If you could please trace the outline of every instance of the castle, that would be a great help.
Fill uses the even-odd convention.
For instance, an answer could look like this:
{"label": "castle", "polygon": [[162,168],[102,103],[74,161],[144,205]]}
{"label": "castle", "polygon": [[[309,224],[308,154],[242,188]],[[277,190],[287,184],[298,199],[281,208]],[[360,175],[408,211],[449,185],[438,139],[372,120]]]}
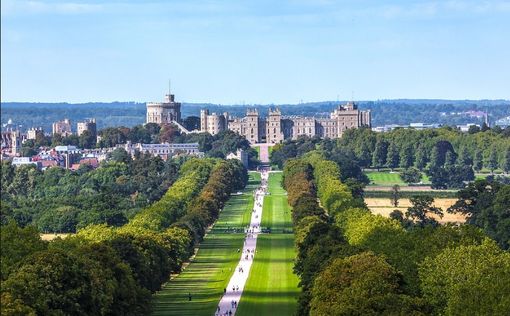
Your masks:
{"label": "castle", "polygon": [[165,95],[165,99],[164,102],[150,102],[146,104],[147,112],[146,123],[168,124],[173,123],[181,123],[181,103],[175,102],[174,95],[169,93]]}
{"label": "castle", "polygon": [[318,136],[322,138],[340,138],[346,129],[366,126],[371,127],[371,115],[370,111],[359,111],[355,102],[350,102],[345,105],[340,105],[331,113],[329,118],[302,117],[300,116],[282,116],[280,109],[270,109],[267,117],[261,117],[256,109],[248,109],[245,117],[241,118],[235,117],[230,117],[228,113],[219,114],[211,113],[206,109],[200,111],[201,132],[207,132],[214,135],[226,129],[234,131],[243,136],[252,143],[259,143],[263,142],[271,144],[279,143],[286,139],[295,139],[303,135],[311,137]]}

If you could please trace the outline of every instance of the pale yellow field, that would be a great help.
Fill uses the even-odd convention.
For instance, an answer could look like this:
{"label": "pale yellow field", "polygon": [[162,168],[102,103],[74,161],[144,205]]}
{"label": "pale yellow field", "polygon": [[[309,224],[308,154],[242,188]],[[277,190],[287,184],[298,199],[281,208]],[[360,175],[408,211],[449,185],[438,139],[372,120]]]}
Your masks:
{"label": "pale yellow field", "polygon": [[41,233],[40,235],[42,240],[49,241],[50,241],[58,237],[62,238],[66,238],[68,236],[72,234],[67,233],[57,233],[59,234],[51,233],[47,234]]}
{"label": "pale yellow field", "polygon": [[[397,207],[392,206],[389,198],[365,198],[365,202],[373,214],[379,214],[386,217],[389,217],[389,215],[393,210],[398,209],[404,213],[411,204],[409,199],[403,198],[399,200],[399,206]],[[441,219],[433,214],[433,216],[438,222],[443,223],[461,223],[465,222],[465,217],[460,214],[451,214],[446,212],[446,209],[451,206],[456,202],[456,198],[436,198],[434,202],[434,206],[439,207],[444,211],[444,217]]]}

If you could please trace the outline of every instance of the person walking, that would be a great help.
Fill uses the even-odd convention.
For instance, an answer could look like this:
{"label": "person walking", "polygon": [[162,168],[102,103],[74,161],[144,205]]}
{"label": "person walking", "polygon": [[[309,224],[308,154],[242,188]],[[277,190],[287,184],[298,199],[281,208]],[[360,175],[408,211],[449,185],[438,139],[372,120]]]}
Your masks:
{"label": "person walking", "polygon": [[192,301],[192,296],[190,292],[188,295],[189,302],[190,301]]}

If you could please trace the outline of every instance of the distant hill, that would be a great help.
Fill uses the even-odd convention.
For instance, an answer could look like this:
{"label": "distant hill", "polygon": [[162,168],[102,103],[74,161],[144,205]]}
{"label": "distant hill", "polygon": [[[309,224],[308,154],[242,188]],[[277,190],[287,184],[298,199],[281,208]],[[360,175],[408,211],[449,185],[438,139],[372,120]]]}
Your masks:
{"label": "distant hill", "polygon": [[[479,112],[488,111],[491,122],[510,115],[510,100],[443,100],[411,99],[396,99],[394,100],[358,101],[359,109],[372,109],[372,121],[374,126],[390,124],[407,124],[415,122],[449,124],[482,123],[483,119]],[[145,103],[127,102],[70,104],[66,103],[40,103],[2,102],[1,107],[1,124],[5,124],[10,119],[25,130],[33,126],[41,126],[47,131],[51,131],[52,122],[65,118],[72,119],[74,129],[76,128],[75,122],[87,118],[96,118],[99,129],[111,126],[130,126],[145,123]],[[233,105],[226,105],[203,103],[182,103],[182,117],[193,115],[199,116],[200,109],[207,108],[212,112],[228,112],[236,116],[243,116],[247,108],[257,108],[262,115],[266,115],[269,107],[279,107],[285,115],[327,116],[340,103],[344,103],[347,101],[324,101],[299,104]]]}

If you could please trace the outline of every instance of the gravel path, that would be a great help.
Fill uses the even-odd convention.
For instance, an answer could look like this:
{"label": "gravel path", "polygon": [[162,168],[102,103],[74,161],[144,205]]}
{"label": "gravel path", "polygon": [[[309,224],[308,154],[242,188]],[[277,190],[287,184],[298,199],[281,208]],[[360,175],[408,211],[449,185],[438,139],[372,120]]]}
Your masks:
{"label": "gravel path", "polygon": [[215,316],[227,316],[234,315],[243,292],[244,287],[248,278],[252,263],[256,253],[256,249],[257,237],[260,232],[260,225],[262,217],[262,208],[264,196],[267,189],[268,171],[262,171],[261,176],[261,186],[255,192],[255,200],[254,207],[249,228],[246,229],[246,236],[243,248],[240,252],[240,258],[239,263],[227,286],[224,290],[224,294],[219,302],[217,311],[215,312]]}

